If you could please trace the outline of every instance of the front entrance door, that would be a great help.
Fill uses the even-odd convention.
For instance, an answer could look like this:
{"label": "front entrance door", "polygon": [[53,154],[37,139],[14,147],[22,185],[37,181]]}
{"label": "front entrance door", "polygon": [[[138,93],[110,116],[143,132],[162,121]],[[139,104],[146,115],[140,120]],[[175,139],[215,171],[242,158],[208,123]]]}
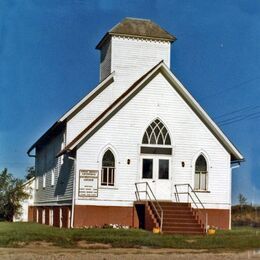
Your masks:
{"label": "front entrance door", "polygon": [[148,182],[157,200],[171,200],[172,198],[172,188],[171,181],[172,177],[170,173],[171,173],[171,160],[170,156],[156,155],[148,155],[146,156],[142,156],[141,159],[141,180],[144,181]]}

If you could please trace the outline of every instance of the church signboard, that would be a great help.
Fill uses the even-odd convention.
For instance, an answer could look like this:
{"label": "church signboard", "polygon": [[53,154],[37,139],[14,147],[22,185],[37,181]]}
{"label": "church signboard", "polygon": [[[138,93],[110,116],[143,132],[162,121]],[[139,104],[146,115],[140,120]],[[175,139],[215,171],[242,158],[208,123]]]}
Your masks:
{"label": "church signboard", "polygon": [[96,170],[80,170],[79,173],[79,185],[78,196],[81,198],[87,198],[94,197],[98,197],[98,171]]}

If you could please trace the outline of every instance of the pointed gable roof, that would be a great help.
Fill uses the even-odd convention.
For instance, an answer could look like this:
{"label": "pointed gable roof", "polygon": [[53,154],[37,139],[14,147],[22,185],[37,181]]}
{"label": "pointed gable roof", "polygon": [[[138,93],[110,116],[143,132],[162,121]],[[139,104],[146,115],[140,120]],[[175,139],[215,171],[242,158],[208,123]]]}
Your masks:
{"label": "pointed gable roof", "polygon": [[112,28],[106,34],[101,40],[96,47],[96,49],[100,49],[103,44],[111,35],[124,36],[138,37],[157,40],[164,40],[172,42],[176,40],[176,37],[169,33],[158,25],[148,19],[130,18],[128,17],[123,20]]}
{"label": "pointed gable roof", "polygon": [[148,82],[152,80],[158,73],[162,73],[171,85],[189,106],[200,119],[223,146],[231,155],[231,161],[243,161],[244,157],[231,142],[225,135],[221,130],[209,116],[197,102],[188,91],[182,84],[174,75],[163,61],[161,61],[141,77],[131,86],[118,98],[105,110],[94,120],[60,152],[57,156],[67,153],[79,147],[89,138],[126,104],[144,87],[146,86]]}

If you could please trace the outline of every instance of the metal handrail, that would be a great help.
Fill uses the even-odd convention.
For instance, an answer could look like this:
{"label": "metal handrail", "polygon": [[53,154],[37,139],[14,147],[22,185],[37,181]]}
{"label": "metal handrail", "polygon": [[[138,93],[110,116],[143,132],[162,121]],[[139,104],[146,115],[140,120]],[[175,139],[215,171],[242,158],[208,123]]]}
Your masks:
{"label": "metal handrail", "polygon": [[[139,182],[135,183],[136,188],[136,192],[135,192],[137,200],[140,201],[141,201],[140,197],[140,193],[145,193],[146,195],[146,201],[148,196],[149,200],[149,201],[153,207],[154,210],[160,223],[160,230],[162,233],[163,219],[163,211],[153,192],[148,182]],[[140,190],[138,189],[138,185],[142,185],[140,184],[145,184],[145,190]],[[161,214],[160,215],[154,203],[155,202],[157,206],[158,207]],[[150,194],[151,192],[153,199],[153,201],[151,198]],[[148,192],[149,189],[150,193]]]}
{"label": "metal handrail", "polygon": [[[187,183],[188,184],[175,184],[175,192],[176,190],[175,197],[177,202],[180,202],[179,195],[180,194],[187,194],[187,200],[189,200],[189,196],[190,197],[193,203],[199,211],[200,210],[201,210],[194,199],[191,195],[190,191],[194,194],[197,200],[201,206],[205,214],[205,229],[207,234],[208,224],[208,213],[207,213],[203,204],[199,198],[196,192],[191,186],[191,185]],[[188,188],[187,192],[178,192],[178,186],[187,186]]]}

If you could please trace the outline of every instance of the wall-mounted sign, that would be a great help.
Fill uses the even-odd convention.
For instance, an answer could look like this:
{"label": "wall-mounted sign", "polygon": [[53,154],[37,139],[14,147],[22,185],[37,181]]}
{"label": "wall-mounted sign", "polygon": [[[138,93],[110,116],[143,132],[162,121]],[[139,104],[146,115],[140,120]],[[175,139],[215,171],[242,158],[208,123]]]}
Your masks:
{"label": "wall-mounted sign", "polygon": [[98,171],[96,170],[80,170],[79,173],[79,187],[78,196],[82,198],[97,197],[98,197]]}

